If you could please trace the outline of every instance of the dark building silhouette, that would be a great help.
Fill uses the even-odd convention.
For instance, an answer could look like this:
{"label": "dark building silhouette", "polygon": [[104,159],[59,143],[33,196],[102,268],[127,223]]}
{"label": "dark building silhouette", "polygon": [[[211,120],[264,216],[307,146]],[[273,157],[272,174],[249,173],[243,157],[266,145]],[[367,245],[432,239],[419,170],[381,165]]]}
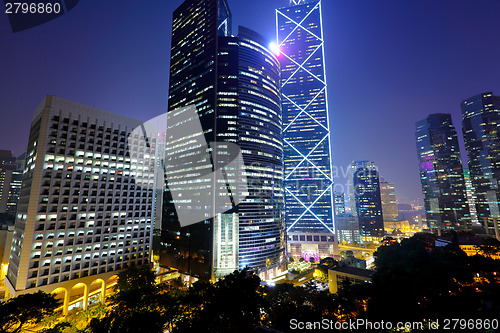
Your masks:
{"label": "dark building silhouette", "polygon": [[488,232],[495,233],[497,238],[500,239],[499,225],[500,179],[500,138],[499,134],[500,118],[500,96],[494,96],[492,92],[487,92],[469,98],[462,102],[463,132],[465,144],[468,155],[468,164],[470,172],[470,178],[475,194],[476,209],[479,222],[483,224]]}
{"label": "dark building silhouette", "polygon": [[416,123],[416,144],[419,161],[420,176],[428,226],[432,229],[449,229],[470,227],[471,222],[464,177],[457,135],[450,114],[431,114],[427,118]]}

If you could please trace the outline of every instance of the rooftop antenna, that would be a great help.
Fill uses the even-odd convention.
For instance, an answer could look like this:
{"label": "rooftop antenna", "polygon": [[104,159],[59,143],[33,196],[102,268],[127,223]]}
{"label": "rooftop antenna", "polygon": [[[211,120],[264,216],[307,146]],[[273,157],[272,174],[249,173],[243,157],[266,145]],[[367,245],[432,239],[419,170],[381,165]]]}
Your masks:
{"label": "rooftop antenna", "polygon": [[303,4],[307,1],[305,0],[290,0],[290,6],[293,6]]}

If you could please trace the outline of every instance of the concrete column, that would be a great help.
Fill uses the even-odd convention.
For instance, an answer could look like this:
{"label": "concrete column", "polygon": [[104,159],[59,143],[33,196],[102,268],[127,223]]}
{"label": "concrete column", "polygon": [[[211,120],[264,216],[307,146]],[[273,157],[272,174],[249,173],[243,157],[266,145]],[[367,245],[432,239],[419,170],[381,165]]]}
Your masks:
{"label": "concrete column", "polygon": [[89,291],[89,287],[86,283],[84,287],[83,304],[83,310],[87,310],[88,308],[88,300],[89,294],[88,289]]}
{"label": "concrete column", "polygon": [[102,282],[101,299],[101,304],[103,305],[105,304],[106,290],[107,285],[107,281],[102,280],[104,281]]}
{"label": "concrete column", "polygon": [[70,291],[65,288],[64,288],[65,290],[63,306],[63,314],[65,317],[68,313],[68,310],[70,298]]}
{"label": "concrete column", "polygon": [[488,219],[487,217],[483,217],[483,221],[485,229],[486,234],[487,234],[491,233],[489,232],[488,223]]}
{"label": "concrete column", "polygon": [[497,217],[493,218],[493,221],[495,233],[496,239],[500,241],[500,234],[499,227],[498,222],[499,224],[499,219],[500,218]]}

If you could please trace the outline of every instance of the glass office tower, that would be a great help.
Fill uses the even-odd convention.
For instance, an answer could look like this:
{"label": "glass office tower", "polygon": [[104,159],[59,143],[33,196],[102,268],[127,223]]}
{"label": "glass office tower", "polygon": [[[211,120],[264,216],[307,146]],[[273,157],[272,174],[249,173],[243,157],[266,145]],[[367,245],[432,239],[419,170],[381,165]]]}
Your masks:
{"label": "glass office tower", "polygon": [[384,181],[383,178],[380,182],[380,187],[382,206],[383,215],[384,221],[391,221],[398,217],[397,201],[395,188],[395,184]]}
{"label": "glass office tower", "polygon": [[[280,87],[280,66],[274,54],[268,50],[264,38],[249,29],[239,27],[239,36],[231,36],[231,16],[226,0],[186,0],[174,13],[172,41],[172,52],[165,168],[167,188],[164,198],[164,215],[161,232],[166,253],[160,260],[162,264],[178,268],[182,272],[205,280],[219,278],[237,269],[248,267],[266,278],[280,274],[286,263],[284,252],[285,243],[282,211],[283,201],[283,162],[282,121]],[[201,127],[197,133],[182,133],[183,137],[172,137],[176,127],[181,126],[186,118],[180,115],[188,105],[195,105]],[[205,219],[181,227],[178,209],[197,210],[205,213]],[[232,154],[230,144],[238,145],[245,164],[227,171],[228,156]],[[213,198],[213,202],[205,203],[207,197]],[[182,197],[176,197],[176,192],[182,192]],[[234,195],[242,200],[234,202]],[[224,173],[216,173],[223,168]]]}
{"label": "glass office tower", "polygon": [[500,114],[500,96],[494,96],[492,92],[487,92],[469,98],[462,102],[463,132],[465,142],[465,146],[468,153],[468,163],[472,185],[475,191],[476,197],[476,209],[479,222],[483,224],[487,232],[494,234],[500,240],[499,224],[500,212],[499,208],[500,202],[500,138],[499,134]]}
{"label": "glass office tower", "polygon": [[450,114],[431,114],[425,119],[416,123],[416,138],[422,189],[428,226],[432,229],[468,228],[471,222],[462,165],[459,148],[457,134]]}
{"label": "glass office tower", "polygon": [[335,198],[334,204],[334,208],[335,216],[343,215],[346,213],[345,206],[345,193],[343,192],[334,192],[334,200]]}
{"label": "glass office tower", "polygon": [[239,86],[238,90],[239,112],[238,122],[239,132],[239,145],[242,150],[245,166],[244,172],[248,182],[241,191],[248,191],[246,197],[239,205],[239,269],[249,267],[259,272],[264,279],[271,278],[286,269],[285,247],[284,194],[282,119],[280,88],[280,69],[278,60],[267,48],[269,43],[263,37],[249,29],[240,26],[238,31],[239,49]]}
{"label": "glass office tower", "polygon": [[379,174],[378,169],[374,163],[369,161],[354,161],[349,165],[348,176],[348,182],[350,202],[352,215],[358,218],[360,232],[364,241],[377,241],[384,236],[384,227],[382,209]]}
{"label": "glass office tower", "polygon": [[14,216],[17,211],[17,205],[21,187],[23,170],[24,164],[22,159],[22,166],[19,162],[19,158],[13,157],[12,151],[4,150],[0,150],[0,213],[5,213]]}
{"label": "glass office tower", "polygon": [[[203,279],[213,279],[213,214],[215,207],[202,205],[201,200],[196,200],[203,194],[215,196],[216,180],[212,171],[213,166],[211,158],[207,158],[190,161],[188,155],[174,159],[170,157],[176,150],[175,142],[188,151],[190,147],[194,152],[197,147],[190,142],[192,137],[206,144],[217,141],[215,135],[217,99],[217,58],[219,35],[228,36],[231,32],[231,16],[226,1],[190,0],[183,2],[173,15],[168,108],[168,121],[166,139],[165,167],[166,171],[166,190],[164,194],[162,232],[162,239],[166,246],[167,255],[161,257],[162,264],[178,268],[179,270]],[[179,223],[172,193],[177,189],[185,189],[187,185],[192,193],[186,209],[193,205],[197,209],[207,209],[207,217],[205,221],[181,228]],[[184,138],[169,138],[171,131],[186,118],[181,115],[178,122],[173,112],[177,109],[195,104],[202,128],[199,133],[190,133]],[[176,184],[170,174],[176,172],[181,181]],[[236,270],[236,262],[232,268]],[[192,170],[202,170],[196,173]]]}
{"label": "glass office tower", "polygon": [[322,257],[332,255],[335,248],[335,232],[333,212],[334,204],[330,149],[330,134],[328,116],[327,86],[325,71],[324,44],[322,22],[321,1],[296,1],[292,0],[289,7],[281,8],[276,11],[277,29],[277,43],[282,71],[282,93],[285,153],[285,189],[286,211],[285,215],[288,235],[289,253],[293,256],[307,256],[316,255]]}

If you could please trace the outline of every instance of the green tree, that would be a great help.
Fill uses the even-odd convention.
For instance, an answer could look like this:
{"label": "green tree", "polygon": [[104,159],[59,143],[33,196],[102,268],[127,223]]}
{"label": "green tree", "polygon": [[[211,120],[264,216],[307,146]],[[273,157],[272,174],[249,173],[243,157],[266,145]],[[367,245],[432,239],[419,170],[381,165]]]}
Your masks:
{"label": "green tree", "polygon": [[14,333],[21,332],[27,327],[40,324],[47,316],[53,313],[58,306],[62,303],[56,299],[54,295],[48,294],[41,291],[36,292],[37,293],[24,294],[8,300],[6,302],[0,303],[0,332],[10,332]]}
{"label": "green tree", "polygon": [[213,284],[204,282],[199,283],[195,283],[193,287],[188,290],[185,297],[181,302],[190,307],[186,312],[188,315],[178,322],[174,332],[216,332],[220,333],[241,332],[253,332],[255,328],[262,323],[261,316],[266,304],[264,297],[264,289],[260,284],[260,278],[246,269],[240,272],[236,271]]}
{"label": "green tree", "polygon": [[337,261],[331,257],[326,257],[320,260],[320,262],[321,265],[324,265],[330,268],[335,266],[337,265]]}
{"label": "green tree", "polygon": [[[395,320],[421,320],[425,318],[449,318],[454,317],[465,318],[484,317],[494,313],[494,309],[498,309],[498,301],[494,301],[498,291],[498,283],[483,282],[483,286],[475,282],[473,278],[481,269],[484,274],[488,271],[493,272],[495,265],[466,255],[456,244],[451,244],[445,247],[433,247],[432,236],[418,234],[414,237],[404,240],[399,244],[379,247],[375,263],[378,269],[373,278],[371,298],[368,304],[368,313],[373,318],[385,318]],[[397,299],[392,298],[387,295],[397,295]]]}
{"label": "green tree", "polygon": [[97,333],[103,332],[110,333],[120,333],[125,332],[142,333],[160,333],[164,331],[164,327],[168,320],[165,313],[164,299],[167,297],[164,286],[155,284],[155,274],[148,265],[140,267],[132,267],[122,272],[118,276],[118,281],[115,287],[115,294],[110,297],[111,309],[103,318],[99,319],[95,318],[90,321],[89,328],[92,332]]}
{"label": "green tree", "polygon": [[335,306],[334,295],[327,290],[319,290],[314,283],[308,283],[303,287],[301,286],[295,287],[291,284],[279,284],[273,287],[267,289],[266,294],[267,306],[265,310],[266,315],[265,322],[267,326],[280,331],[286,332],[290,332],[290,320],[294,319],[304,322],[320,321],[323,319],[335,320]]}
{"label": "green tree", "polygon": [[62,322],[55,324],[53,327],[44,329],[40,332],[43,333],[61,333],[65,331],[65,329],[72,327],[72,324],[68,322]]}

